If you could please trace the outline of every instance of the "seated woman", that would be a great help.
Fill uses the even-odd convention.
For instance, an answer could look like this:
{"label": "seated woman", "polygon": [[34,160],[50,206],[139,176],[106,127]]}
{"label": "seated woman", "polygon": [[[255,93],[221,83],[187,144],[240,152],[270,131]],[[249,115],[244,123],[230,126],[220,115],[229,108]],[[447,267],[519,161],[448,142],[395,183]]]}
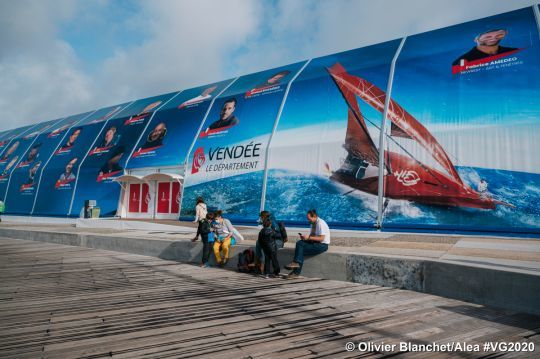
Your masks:
{"label": "seated woman", "polygon": [[214,213],[214,220],[213,225],[214,235],[215,241],[214,242],[213,249],[216,260],[216,264],[221,266],[225,266],[229,259],[229,252],[233,239],[234,228],[229,220],[222,217],[222,212],[223,211],[219,210]]}

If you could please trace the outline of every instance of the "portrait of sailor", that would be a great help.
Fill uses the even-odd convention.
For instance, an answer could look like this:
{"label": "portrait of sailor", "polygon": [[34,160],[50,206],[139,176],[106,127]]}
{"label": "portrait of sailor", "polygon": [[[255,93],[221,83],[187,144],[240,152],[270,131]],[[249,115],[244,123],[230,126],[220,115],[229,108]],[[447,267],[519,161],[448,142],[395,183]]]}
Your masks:
{"label": "portrait of sailor", "polygon": [[109,148],[114,146],[118,143],[119,137],[117,133],[117,128],[116,126],[112,126],[107,129],[107,130],[99,147],[100,148]]}
{"label": "portrait of sailor", "polygon": [[80,127],[73,130],[73,131],[66,142],[60,149],[60,151],[66,150],[74,146],[75,143],[77,139],[82,131],[82,128]]}
{"label": "portrait of sailor", "polygon": [[38,161],[35,165],[31,167],[29,171],[29,175],[28,179],[25,184],[26,185],[30,185],[34,184],[35,174],[36,176],[37,171],[41,165],[41,161]]}
{"label": "portrait of sailor", "polygon": [[6,162],[10,157],[17,149],[19,147],[20,143],[21,142],[17,141],[11,145],[8,149],[4,155],[0,160],[2,162]]}
{"label": "portrait of sailor", "polygon": [[236,98],[231,98],[226,100],[223,105],[220,112],[220,118],[211,124],[208,128],[208,130],[215,130],[232,127],[238,124],[239,120],[234,114],[236,107],[237,102]]}
{"label": "portrait of sailor", "polygon": [[19,156],[15,156],[8,164],[1,174],[0,177],[3,178],[4,178],[9,174],[9,170],[15,165],[19,158]]}
{"label": "portrait of sailor", "polygon": [[158,106],[163,102],[161,101],[156,101],[146,106],[141,112],[136,115],[138,116],[142,116],[150,113]]}
{"label": "portrait of sailor", "polygon": [[290,70],[283,70],[270,76],[267,80],[260,84],[255,87],[254,89],[259,89],[277,85],[281,84],[281,82],[283,78],[290,74]]}
{"label": "portrait of sailor", "polygon": [[32,146],[32,147],[29,151],[25,160],[18,165],[20,167],[25,166],[31,163],[38,158],[39,154],[39,150],[41,146],[41,143],[40,143]]}
{"label": "portrait of sailor", "polygon": [[98,181],[100,181],[103,177],[123,170],[119,163],[119,162],[122,157],[124,153],[124,147],[120,147],[113,151],[110,157],[105,164],[101,167],[99,172]]}
{"label": "portrait of sailor", "polygon": [[163,145],[163,140],[166,136],[167,130],[166,126],[164,122],[161,122],[155,126],[153,130],[149,134],[145,143],[141,148],[142,149],[155,148],[159,147]]}
{"label": "portrait of sailor", "polygon": [[117,106],[112,109],[106,114],[90,122],[93,123],[97,123],[102,122],[107,120],[117,113],[121,108],[121,106]]}
{"label": "portrait of sailor", "polygon": [[212,93],[217,89],[217,85],[214,85],[205,89],[201,94],[197,96],[182,103],[178,108],[182,108],[196,103],[199,103],[212,97]]}
{"label": "portrait of sailor", "polygon": [[77,156],[68,162],[63,173],[60,176],[58,181],[65,183],[71,181],[75,180],[75,176],[73,173],[73,169],[78,160]]}
{"label": "portrait of sailor", "polygon": [[474,40],[476,44],[471,50],[457,58],[452,64],[455,66],[463,65],[464,63],[491,57],[500,54],[502,54],[517,50],[519,48],[501,46],[500,42],[505,38],[508,33],[506,29],[492,29],[479,34]]}

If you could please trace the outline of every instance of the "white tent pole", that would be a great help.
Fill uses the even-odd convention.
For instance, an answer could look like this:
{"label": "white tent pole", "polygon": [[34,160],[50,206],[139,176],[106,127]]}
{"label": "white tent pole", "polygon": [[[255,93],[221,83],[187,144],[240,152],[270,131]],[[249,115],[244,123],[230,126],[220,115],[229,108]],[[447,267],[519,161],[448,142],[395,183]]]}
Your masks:
{"label": "white tent pole", "polygon": [[386,128],[386,124],[391,96],[395,66],[397,60],[407,37],[406,35],[401,41],[399,46],[395,53],[391,63],[387,87],[386,91],[385,102],[380,130],[379,143],[379,163],[378,186],[378,206],[376,227],[381,229],[383,215],[384,191],[384,180],[385,158],[385,146]]}
{"label": "white tent pole", "polygon": [[280,117],[287,99],[290,88],[292,84],[296,79],[303,71],[306,67],[311,61],[309,58],[305,63],[295,75],[287,85],[285,92],[283,97],[275,120],[274,125],[267,144],[265,153],[265,157],[263,177],[262,191],[261,196],[260,211],[264,210],[266,196],[266,192],[268,172],[268,167],[269,151],[271,143],[279,122]]}

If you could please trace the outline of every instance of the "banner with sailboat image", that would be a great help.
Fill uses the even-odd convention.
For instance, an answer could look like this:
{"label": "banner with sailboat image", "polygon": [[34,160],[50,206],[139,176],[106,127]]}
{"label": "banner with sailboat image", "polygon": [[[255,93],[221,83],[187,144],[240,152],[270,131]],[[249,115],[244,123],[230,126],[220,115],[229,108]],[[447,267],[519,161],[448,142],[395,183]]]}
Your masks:
{"label": "banner with sailboat image", "polygon": [[379,173],[383,176],[382,228],[418,228],[460,230],[522,232],[540,231],[540,167],[540,144],[537,140],[540,130],[540,46],[538,30],[533,11],[528,8],[405,38],[396,63],[385,125],[384,148],[380,148],[380,136],[387,93],[390,64],[398,46],[398,41],[381,44],[313,60],[293,84],[271,145],[265,206],[280,218],[294,222],[303,220],[303,211],[315,207],[329,223],[336,225],[373,227],[377,224]]}

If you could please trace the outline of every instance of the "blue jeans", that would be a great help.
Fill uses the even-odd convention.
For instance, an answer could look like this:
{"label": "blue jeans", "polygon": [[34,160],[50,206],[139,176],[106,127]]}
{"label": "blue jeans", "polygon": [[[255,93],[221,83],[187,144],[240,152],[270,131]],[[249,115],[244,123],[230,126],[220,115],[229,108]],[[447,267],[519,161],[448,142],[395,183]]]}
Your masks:
{"label": "blue jeans", "polygon": [[328,251],[328,244],[312,241],[301,241],[296,242],[296,245],[294,258],[294,262],[298,263],[301,266],[298,268],[293,270],[293,273],[300,274],[302,269],[305,255],[314,255],[322,253]]}
{"label": "blue jeans", "polygon": [[[256,241],[255,254],[255,255],[259,260],[263,264],[265,260],[264,253],[260,244],[258,240]],[[282,239],[277,239],[275,240],[277,249],[280,249],[284,247],[284,243]]]}

